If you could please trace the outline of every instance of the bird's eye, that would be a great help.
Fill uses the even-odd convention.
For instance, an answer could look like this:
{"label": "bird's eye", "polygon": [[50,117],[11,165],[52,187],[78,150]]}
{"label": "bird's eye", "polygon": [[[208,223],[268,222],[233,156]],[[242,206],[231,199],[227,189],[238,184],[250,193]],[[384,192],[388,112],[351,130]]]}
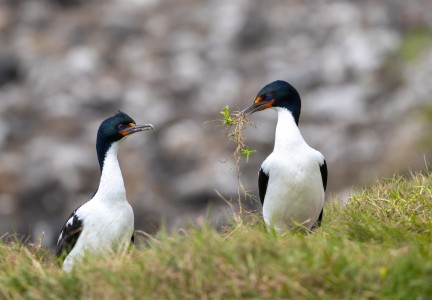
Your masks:
{"label": "bird's eye", "polygon": [[117,128],[119,131],[126,129],[128,127],[124,124],[119,124],[118,123]]}
{"label": "bird's eye", "polygon": [[265,101],[269,101],[273,99],[273,95],[270,93],[266,94],[265,93],[262,97],[262,100]]}

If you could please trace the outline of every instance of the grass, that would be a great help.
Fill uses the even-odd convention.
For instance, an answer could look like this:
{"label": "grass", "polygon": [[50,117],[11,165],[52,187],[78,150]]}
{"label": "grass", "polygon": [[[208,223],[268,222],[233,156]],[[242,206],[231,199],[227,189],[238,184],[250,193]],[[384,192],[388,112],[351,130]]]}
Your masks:
{"label": "grass", "polygon": [[432,175],[416,174],[406,178],[397,176],[377,182],[373,187],[355,193],[346,206],[339,206],[336,201],[327,204],[322,227],[313,234],[307,235],[289,233],[281,236],[271,231],[265,231],[259,217],[251,215],[248,223],[228,225],[222,233],[207,227],[188,229],[180,234],[160,234],[149,241],[148,247],[137,249],[126,255],[115,258],[90,257],[81,267],[68,274],[61,271],[50,253],[37,245],[22,245],[16,242],[3,242],[0,246],[0,298],[9,299],[228,299],[243,298],[268,299],[430,299],[432,292]]}

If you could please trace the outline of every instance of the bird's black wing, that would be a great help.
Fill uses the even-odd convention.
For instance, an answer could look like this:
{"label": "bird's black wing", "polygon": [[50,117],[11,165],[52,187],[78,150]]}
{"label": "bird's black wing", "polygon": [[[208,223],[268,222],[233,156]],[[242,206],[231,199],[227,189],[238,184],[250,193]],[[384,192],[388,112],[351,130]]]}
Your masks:
{"label": "bird's black wing", "polygon": [[323,214],[323,207],[318,218],[316,222],[316,226],[314,225],[312,229],[322,226],[321,225]]}
{"label": "bird's black wing", "polygon": [[322,179],[324,190],[325,192],[327,185],[327,179],[328,173],[326,161],[324,160],[323,164],[321,165],[320,166],[320,170],[322,178]]}
{"label": "bird's black wing", "polygon": [[56,256],[61,257],[66,256],[72,249],[76,243],[83,229],[83,221],[78,217],[77,213],[78,207],[74,212],[73,211],[64,225],[59,236],[56,249]]}
{"label": "bird's black wing", "polygon": [[[321,165],[320,166],[320,171],[321,173],[324,190],[325,192],[327,185],[327,181],[328,173],[326,161],[324,160],[323,164]],[[323,207],[321,211],[321,212],[317,220],[317,227],[320,227],[321,225],[323,214]]]}
{"label": "bird's black wing", "polygon": [[260,168],[259,173],[258,182],[259,190],[259,194],[262,205],[264,204],[264,200],[268,184],[269,176],[270,175],[266,174],[262,168]]}

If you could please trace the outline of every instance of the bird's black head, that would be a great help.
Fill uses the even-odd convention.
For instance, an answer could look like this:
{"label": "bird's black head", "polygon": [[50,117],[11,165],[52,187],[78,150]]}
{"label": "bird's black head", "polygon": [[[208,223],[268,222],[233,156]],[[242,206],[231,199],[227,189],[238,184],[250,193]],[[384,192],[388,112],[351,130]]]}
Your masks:
{"label": "bird's black head", "polygon": [[263,87],[258,93],[255,99],[253,104],[241,112],[245,114],[249,114],[269,108],[284,108],[290,111],[294,118],[297,125],[298,125],[300,115],[301,107],[301,100],[299,94],[295,88],[287,82],[281,80],[277,80]]}
{"label": "bird's black head", "polygon": [[106,153],[113,143],[116,142],[129,135],[138,132],[153,129],[153,125],[149,124],[141,125],[136,125],[134,120],[124,112],[118,111],[115,115],[103,121],[100,126],[98,130],[97,136],[96,147],[98,158],[101,170],[102,170],[103,166],[103,161],[105,157]]}

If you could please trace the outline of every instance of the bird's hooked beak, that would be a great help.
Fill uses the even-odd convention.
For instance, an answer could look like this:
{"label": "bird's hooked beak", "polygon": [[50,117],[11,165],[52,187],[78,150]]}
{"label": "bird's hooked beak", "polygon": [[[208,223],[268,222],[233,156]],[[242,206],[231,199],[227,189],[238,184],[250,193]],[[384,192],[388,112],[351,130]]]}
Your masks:
{"label": "bird's hooked beak", "polygon": [[124,129],[119,132],[124,136],[127,136],[132,134],[135,133],[148,130],[153,130],[154,128],[155,127],[151,124],[137,125],[133,123],[130,123],[129,126],[131,126]]}
{"label": "bird's hooked beak", "polygon": [[248,107],[240,112],[240,114],[248,115],[258,111],[264,110],[272,107],[274,102],[274,98],[272,98],[269,100],[265,100],[260,96],[255,99],[253,104]]}

